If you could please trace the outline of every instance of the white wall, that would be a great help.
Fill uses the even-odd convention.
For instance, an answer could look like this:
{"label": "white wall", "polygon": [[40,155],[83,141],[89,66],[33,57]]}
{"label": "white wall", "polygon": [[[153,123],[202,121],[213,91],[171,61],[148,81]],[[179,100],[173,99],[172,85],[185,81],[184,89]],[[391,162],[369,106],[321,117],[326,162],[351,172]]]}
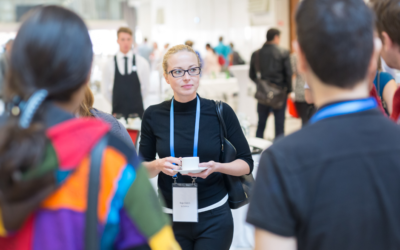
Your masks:
{"label": "white wall", "polygon": [[[219,36],[223,35],[225,43],[233,42],[236,48],[241,54],[245,60],[249,60],[252,52],[261,47],[265,41],[266,31],[272,27],[277,27],[282,31],[281,46],[289,48],[289,0],[271,0],[271,12],[267,23],[257,26],[252,26],[251,17],[247,10],[247,0],[146,0],[141,2],[138,7],[138,29],[140,34],[144,37],[148,37],[150,41],[154,41],[158,43],[160,47],[167,43],[173,45],[180,44],[189,39],[195,42],[194,48],[201,53],[205,51],[205,44],[209,43],[213,46],[217,45]],[[164,8],[164,24],[157,24],[157,11]],[[200,18],[199,24],[194,21],[196,17]]]}

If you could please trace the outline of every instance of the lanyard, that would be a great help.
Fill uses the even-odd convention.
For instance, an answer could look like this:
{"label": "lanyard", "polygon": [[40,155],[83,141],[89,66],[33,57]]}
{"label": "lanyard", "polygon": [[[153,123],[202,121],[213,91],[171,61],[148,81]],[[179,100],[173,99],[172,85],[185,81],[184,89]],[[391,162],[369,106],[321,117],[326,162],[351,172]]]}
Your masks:
{"label": "lanyard", "polygon": [[364,111],[372,109],[378,107],[376,100],[373,98],[364,98],[366,99],[353,100],[339,103],[330,105],[319,110],[317,112],[310,120],[311,125],[312,124],[318,121],[323,119],[341,115],[350,114]]}
{"label": "lanyard", "polygon": [[[197,97],[196,117],[195,128],[194,142],[193,153],[193,157],[197,157],[198,145],[199,132],[200,112],[200,101],[198,95]],[[174,146],[174,107],[173,105],[174,99],[173,97],[171,101],[170,118],[170,152],[172,157],[175,157]]]}

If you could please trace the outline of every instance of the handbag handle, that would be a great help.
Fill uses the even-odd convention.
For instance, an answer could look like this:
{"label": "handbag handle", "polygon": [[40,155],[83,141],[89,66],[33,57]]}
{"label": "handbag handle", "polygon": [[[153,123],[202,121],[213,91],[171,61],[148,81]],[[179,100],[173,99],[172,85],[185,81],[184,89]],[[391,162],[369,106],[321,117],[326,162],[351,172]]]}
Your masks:
{"label": "handbag handle", "polygon": [[98,205],[98,194],[100,183],[100,177],[102,158],[105,147],[106,148],[108,140],[108,136],[106,134],[97,144],[94,148],[91,153],[91,160],[89,178],[88,192],[87,199],[87,207],[85,215],[85,249],[97,250],[99,249],[98,220],[98,215],[97,211]]}
{"label": "handbag handle", "polygon": [[224,152],[224,147],[225,139],[227,136],[227,132],[224,120],[222,115],[223,113],[223,105],[221,101],[215,101],[216,111],[220,126],[220,131],[221,147],[221,151]]}

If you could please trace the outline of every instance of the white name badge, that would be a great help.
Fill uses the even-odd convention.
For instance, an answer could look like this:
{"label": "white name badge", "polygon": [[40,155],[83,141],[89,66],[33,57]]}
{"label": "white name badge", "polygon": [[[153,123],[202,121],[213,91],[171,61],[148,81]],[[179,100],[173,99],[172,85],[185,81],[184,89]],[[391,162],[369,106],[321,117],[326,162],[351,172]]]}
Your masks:
{"label": "white name badge", "polygon": [[135,72],[137,71],[137,66],[133,65],[135,66],[132,66],[132,71]]}
{"label": "white name badge", "polygon": [[198,222],[198,202],[197,183],[172,183],[173,195],[173,222]]}

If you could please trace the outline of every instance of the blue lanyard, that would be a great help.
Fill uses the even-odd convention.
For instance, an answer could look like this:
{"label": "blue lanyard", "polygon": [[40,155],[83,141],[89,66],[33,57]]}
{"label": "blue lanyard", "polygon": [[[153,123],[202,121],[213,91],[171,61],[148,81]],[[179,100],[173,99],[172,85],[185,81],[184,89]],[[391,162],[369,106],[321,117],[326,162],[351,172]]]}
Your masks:
{"label": "blue lanyard", "polygon": [[[198,95],[197,97],[196,117],[195,126],[194,144],[193,151],[193,157],[197,157],[198,147],[199,130],[200,114],[200,101]],[[170,152],[172,157],[175,157],[174,146],[174,107],[173,105],[174,99],[173,97],[171,101],[170,118]]]}
{"label": "blue lanyard", "polygon": [[369,110],[378,107],[377,103],[375,99],[371,97],[371,98],[362,99],[343,102],[335,104],[330,105],[319,110],[317,112],[310,120],[310,124],[312,124],[318,121],[323,119],[341,115],[350,114],[363,111]]}

